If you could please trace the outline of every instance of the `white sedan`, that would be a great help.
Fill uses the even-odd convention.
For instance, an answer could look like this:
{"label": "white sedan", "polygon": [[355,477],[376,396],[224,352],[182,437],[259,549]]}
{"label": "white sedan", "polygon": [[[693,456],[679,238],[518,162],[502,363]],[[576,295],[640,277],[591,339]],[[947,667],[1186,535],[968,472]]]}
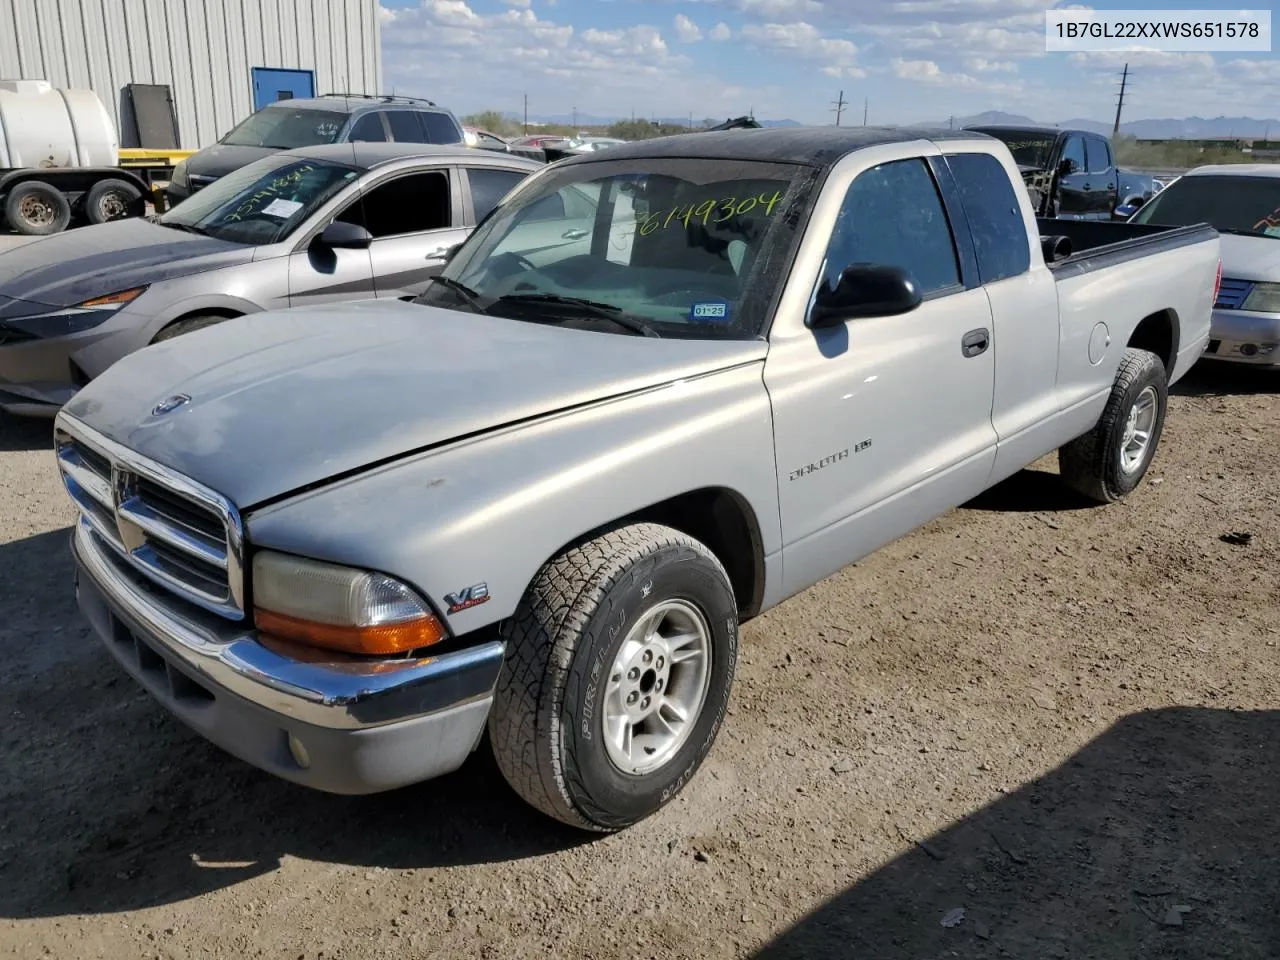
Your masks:
{"label": "white sedan", "polygon": [[1153,197],[1128,221],[1132,224],[1181,225],[1209,222],[1221,234],[1222,280],[1214,308],[1210,341],[1204,355],[1208,358],[1280,368],[1280,164],[1233,164],[1204,166],[1189,171]]}

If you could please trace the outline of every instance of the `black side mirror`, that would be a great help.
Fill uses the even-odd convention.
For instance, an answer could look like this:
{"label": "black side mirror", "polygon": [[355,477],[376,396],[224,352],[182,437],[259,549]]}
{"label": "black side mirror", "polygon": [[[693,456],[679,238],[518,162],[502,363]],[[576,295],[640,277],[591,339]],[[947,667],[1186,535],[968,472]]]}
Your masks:
{"label": "black side mirror", "polygon": [[332,248],[343,248],[360,249],[367,248],[373,240],[372,234],[362,226],[341,221],[335,221],[326,226],[317,239],[319,244]]}
{"label": "black side mirror", "polygon": [[808,320],[808,327],[815,329],[837,326],[849,319],[903,314],[915,309],[922,301],[922,296],[909,274],[900,267],[862,263],[850,265],[843,270],[834,289],[825,281],[819,290]]}

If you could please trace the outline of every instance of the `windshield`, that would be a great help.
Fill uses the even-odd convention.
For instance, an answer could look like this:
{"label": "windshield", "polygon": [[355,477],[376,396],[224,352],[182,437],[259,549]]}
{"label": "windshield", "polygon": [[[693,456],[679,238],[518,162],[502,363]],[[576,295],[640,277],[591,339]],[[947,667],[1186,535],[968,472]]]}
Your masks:
{"label": "windshield", "polygon": [[[791,164],[710,159],[602,160],[551,167],[526,181],[503,201],[459,249],[442,273],[443,281],[431,284],[418,301],[461,310],[474,310],[521,319],[583,326],[613,333],[634,333],[642,326],[648,335],[747,339],[761,336],[797,232],[797,211],[807,168]],[[622,315],[628,323],[608,323],[608,310]]]}
{"label": "windshield", "polygon": [[1261,236],[1280,237],[1280,177],[1260,177],[1203,175],[1182,177],[1155,195],[1131,220],[1136,223],[1176,226],[1208,223],[1221,232],[1246,233]]}
{"label": "windshield", "polygon": [[249,116],[221,139],[220,143],[227,145],[263,147],[277,149],[286,149],[334,142],[348,118],[347,114],[333,111],[275,106],[268,106]]}
{"label": "windshield", "polygon": [[1016,131],[973,128],[976,132],[984,133],[1003,141],[1012,154],[1018,167],[1028,167],[1038,169],[1046,169],[1055,141],[1055,137]]}
{"label": "windshield", "polygon": [[358,175],[356,168],[332,162],[281,155],[273,155],[257,161],[219,179],[175,206],[155,220],[162,225],[180,228],[228,241],[258,245],[278,242],[288,237],[324,203]]}

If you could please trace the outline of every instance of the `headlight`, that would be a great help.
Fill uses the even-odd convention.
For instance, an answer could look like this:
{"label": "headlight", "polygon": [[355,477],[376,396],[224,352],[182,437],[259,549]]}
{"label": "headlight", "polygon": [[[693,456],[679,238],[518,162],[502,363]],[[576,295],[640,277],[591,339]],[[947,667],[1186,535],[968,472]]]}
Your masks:
{"label": "headlight", "polygon": [[1256,283],[1252,290],[1241,305],[1241,309],[1252,311],[1270,313],[1280,313],[1280,283]]}
{"label": "headlight", "polygon": [[7,320],[6,325],[39,338],[53,338],[82,332],[103,323],[122,308],[136,299],[146,290],[147,285],[126,290],[86,300],[76,305],[33,316],[20,317]]}
{"label": "headlight", "polygon": [[379,655],[397,654],[431,645],[447,637],[446,630],[423,599],[407,585],[385,575],[264,550],[255,555],[252,566],[255,626],[266,635],[349,653]]}
{"label": "headlight", "polygon": [[184,188],[188,187],[188,176],[187,172],[188,162],[185,158],[175,166],[170,177],[170,184],[179,188]]}

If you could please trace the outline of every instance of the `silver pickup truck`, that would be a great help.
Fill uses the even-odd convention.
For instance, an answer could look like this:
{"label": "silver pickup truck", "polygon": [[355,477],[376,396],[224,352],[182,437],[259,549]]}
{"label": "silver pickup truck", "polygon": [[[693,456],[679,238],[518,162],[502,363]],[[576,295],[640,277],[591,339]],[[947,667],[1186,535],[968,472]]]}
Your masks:
{"label": "silver pickup truck", "polygon": [[1166,229],[1036,220],[1008,149],[985,135],[943,131],[819,128],[699,133],[619,146],[549,166],[517,187],[452,255],[446,268],[415,302],[371,301],[258,313],[141,350],[117,363],[76,395],[55,421],[56,462],[81,516],[73,536],[79,605],[112,654],[166,708],[226,751],[271,773],[323,791],[367,794],[453,771],[486,737],[510,786],[545,813],[587,830],[619,830],[653,813],[687,785],[718,735],[734,676],[740,624],[1057,449],[1065,482],[1102,503],[1135,489],[1158,448],[1170,385],[1198,360],[1206,344],[1219,264],[1217,232],[1205,225]]}

